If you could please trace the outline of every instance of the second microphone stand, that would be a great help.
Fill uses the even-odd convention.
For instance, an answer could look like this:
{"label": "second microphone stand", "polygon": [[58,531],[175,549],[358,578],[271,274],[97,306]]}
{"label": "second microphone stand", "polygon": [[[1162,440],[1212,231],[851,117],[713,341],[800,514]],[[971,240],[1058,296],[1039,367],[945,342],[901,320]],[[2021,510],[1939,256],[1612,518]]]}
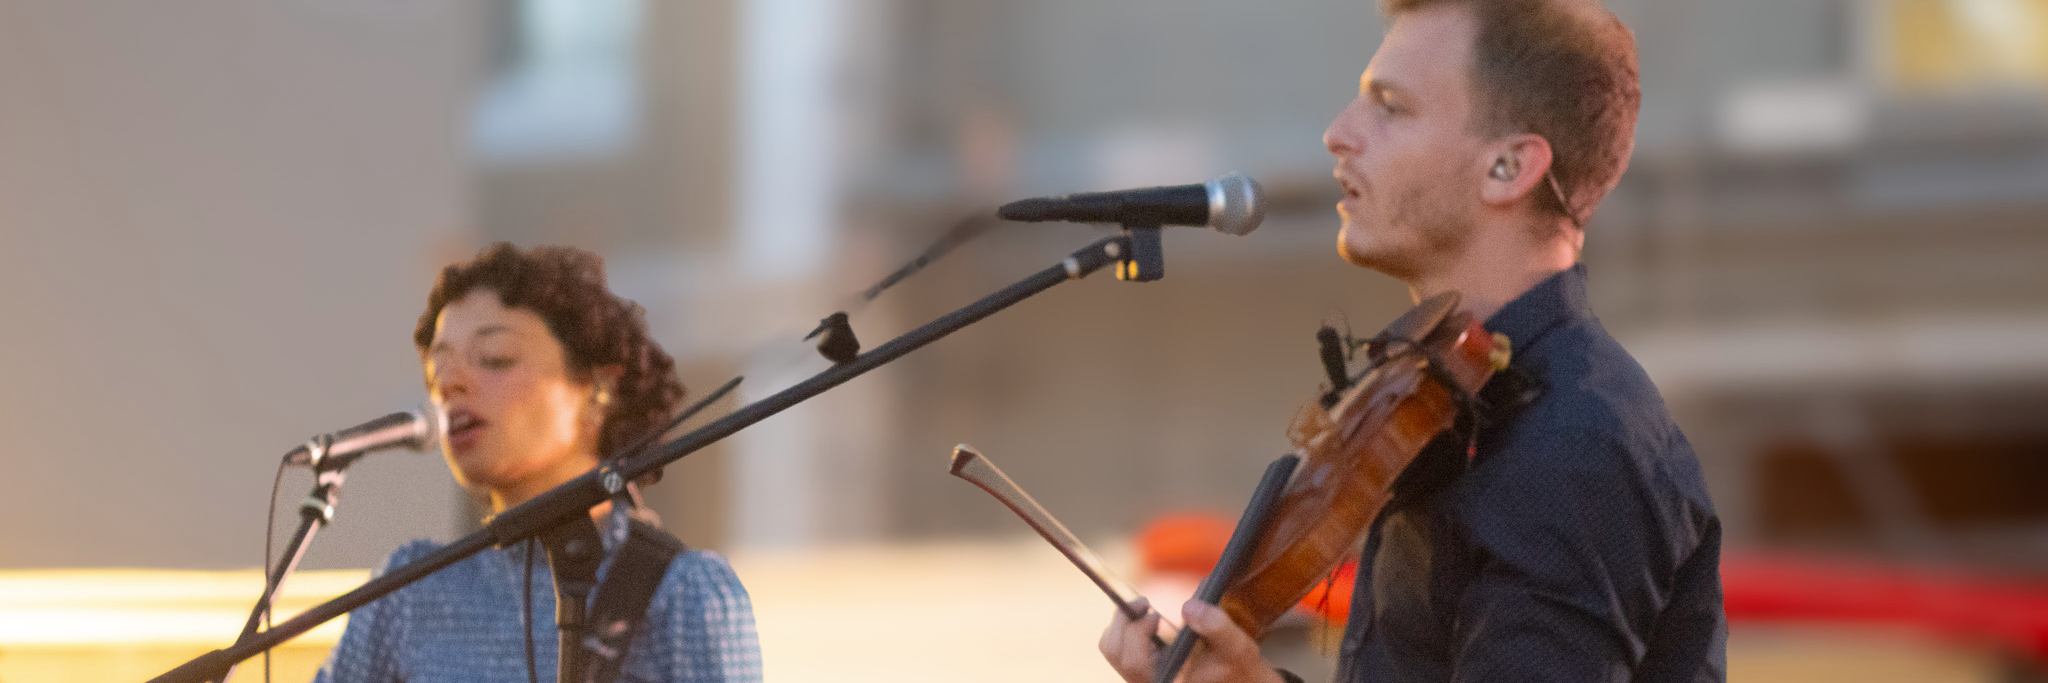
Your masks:
{"label": "second microphone stand", "polygon": [[[345,470],[359,458],[360,454],[328,457],[332,439],[331,435],[322,434],[307,443],[308,463],[316,476],[315,484],[300,507],[300,523],[274,567],[268,568],[265,578],[265,586],[236,641],[237,645],[250,641],[257,633],[264,616],[269,613],[286,578],[295,571],[303,558],[313,536],[323,527],[332,522],[341,486],[345,481]],[[235,667],[231,666],[215,680],[224,682],[233,676]]]}
{"label": "second microphone stand", "polygon": [[196,683],[219,678],[238,663],[490,547],[506,547],[553,529],[620,493],[627,483],[778,413],[1063,282],[1082,278],[1114,262],[1120,280],[1154,281],[1164,274],[1157,226],[1130,226],[1124,234],[1103,238],[1069,255],[1061,262],[813,376],[676,439],[655,446],[615,464],[606,464],[499,514],[482,529],[371,580],[361,586],[261,632],[248,635],[229,648],[208,652],[151,680],[155,683]]}

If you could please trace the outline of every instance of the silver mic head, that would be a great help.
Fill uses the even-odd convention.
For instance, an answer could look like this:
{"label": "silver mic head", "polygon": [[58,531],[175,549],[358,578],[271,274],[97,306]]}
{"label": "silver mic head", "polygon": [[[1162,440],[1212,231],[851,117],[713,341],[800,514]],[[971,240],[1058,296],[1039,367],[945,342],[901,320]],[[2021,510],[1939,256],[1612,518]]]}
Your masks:
{"label": "silver mic head", "polygon": [[1209,206],[1209,225],[1219,231],[1234,235],[1245,235],[1256,229],[1263,220],[1265,197],[1262,189],[1256,181],[1239,173],[1231,172],[1205,183]]}
{"label": "silver mic head", "polygon": [[412,423],[413,434],[408,440],[407,445],[410,449],[425,451],[435,449],[445,439],[447,422],[443,408],[429,401],[423,403],[411,412],[414,418]]}

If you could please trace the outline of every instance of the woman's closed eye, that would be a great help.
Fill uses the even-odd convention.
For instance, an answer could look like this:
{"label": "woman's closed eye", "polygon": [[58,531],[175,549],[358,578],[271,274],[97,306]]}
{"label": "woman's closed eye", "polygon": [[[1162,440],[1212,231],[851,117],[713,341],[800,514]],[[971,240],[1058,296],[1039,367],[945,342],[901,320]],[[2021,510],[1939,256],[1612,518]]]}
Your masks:
{"label": "woman's closed eye", "polygon": [[469,355],[476,368],[488,371],[499,371],[511,369],[519,364],[523,349],[520,339],[513,333],[496,330],[491,330],[483,334],[481,340],[470,349]]}

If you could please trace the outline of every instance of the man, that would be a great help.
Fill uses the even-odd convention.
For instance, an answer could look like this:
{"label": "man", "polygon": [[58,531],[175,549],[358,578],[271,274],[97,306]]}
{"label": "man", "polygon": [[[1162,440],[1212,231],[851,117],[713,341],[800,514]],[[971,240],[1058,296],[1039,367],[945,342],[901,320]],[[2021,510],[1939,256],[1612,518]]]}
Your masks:
{"label": "man", "polygon": [[[1583,266],[1577,265],[1585,220],[1621,175],[1630,153],[1639,95],[1633,39],[1616,18],[1589,0],[1386,0],[1390,29],[1361,79],[1360,95],[1331,123],[1324,136],[1344,192],[1339,250],[1346,260],[1405,281],[1418,301],[1447,290],[1461,293],[1461,306],[1512,341],[1514,370],[1533,381],[1537,396],[1478,430],[1476,456],[1466,460],[1466,433],[1439,436],[1395,482],[1395,495],[1369,531],[1339,661],[1339,681],[1724,681],[1726,630],[1718,580],[1719,526],[1693,454],[1640,367],[1608,336],[1586,306]],[[1205,642],[1183,670],[1185,682],[1294,680],[1262,660],[1256,645],[1216,607],[1190,601],[1182,614]],[[1148,642],[1157,614],[1137,622],[1116,618],[1100,642],[1105,658],[1129,681],[1150,681],[1158,655]]]}

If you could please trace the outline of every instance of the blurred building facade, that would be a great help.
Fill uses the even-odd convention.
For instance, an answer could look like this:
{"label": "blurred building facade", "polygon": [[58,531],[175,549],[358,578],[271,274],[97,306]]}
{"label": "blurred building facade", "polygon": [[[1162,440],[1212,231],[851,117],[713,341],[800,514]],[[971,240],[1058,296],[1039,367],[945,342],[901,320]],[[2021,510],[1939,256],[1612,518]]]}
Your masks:
{"label": "blurred building facade", "polygon": [[[1056,288],[675,464],[649,497],[686,543],[741,552],[1023,535],[1012,515],[943,471],[952,445],[972,442],[1085,539],[1118,541],[1167,510],[1236,510],[1320,376],[1311,336],[1327,320],[1369,335],[1410,303],[1396,282],[1340,262],[1322,129],[1351,96],[1383,29],[1372,2],[1100,0],[510,0],[486,3],[186,3],[175,11],[132,3],[0,2],[0,304],[8,319],[0,402],[8,476],[0,479],[0,567],[249,567],[270,455],[313,433],[408,405],[419,393],[406,338],[436,268],[494,240],[575,245],[606,255],[615,290],[639,302],[695,392],[746,375],[724,412],[826,367],[798,338],[830,312],[846,309],[869,348],[1050,264],[1103,233],[1087,226],[1004,226],[865,304],[851,297],[918,253],[957,219],[1021,196],[1200,181],[1231,169],[1257,176],[1275,199],[1266,226],[1244,238],[1193,230],[1168,233],[1166,280],[1134,285],[1102,275]],[[1822,552],[2043,576],[2048,558],[2048,278],[2048,12],[2045,0],[1609,0],[1638,38],[1645,96],[1632,168],[1589,226],[1594,309],[1656,379],[1706,467],[1733,552]],[[360,467],[309,567],[366,567],[408,537],[452,538],[481,515],[431,457]],[[796,622],[807,606],[764,583],[763,609]],[[108,507],[77,502],[63,481],[93,481]]]}
{"label": "blurred building facade", "polygon": [[[482,16],[473,3],[279,3],[203,0],[174,6],[115,2],[0,2],[0,331],[0,559],[4,568],[111,567],[226,568],[258,565],[268,481],[281,455],[310,436],[419,404],[422,385],[408,335],[440,263],[473,249],[468,152],[463,142]],[[448,537],[459,525],[459,496],[438,457],[394,456],[355,471],[334,527],[320,535],[306,562],[313,567],[370,567],[405,537]],[[306,480],[288,476],[278,523],[289,534]]]}
{"label": "blurred building facade", "polygon": [[[1233,168],[1259,176],[1280,200],[1268,226],[1243,239],[1189,231],[1168,236],[1169,279],[1149,286],[1097,280],[1061,287],[799,409],[706,456],[671,504],[723,544],[1015,532],[1012,520],[940,476],[938,461],[955,441],[975,442],[1085,533],[1121,534],[1165,508],[1233,508],[1264,461],[1277,454],[1286,415],[1313,390],[1312,329],[1337,315],[1365,334],[1406,306],[1394,283],[1337,261],[1320,129],[1351,94],[1382,29],[1371,3],[965,2],[784,0],[644,6],[629,65],[640,85],[639,143],[612,157],[483,164],[482,223],[492,237],[593,243],[649,282],[643,295],[703,386],[745,366],[754,343],[780,329],[801,330],[967,212],[1022,195],[1196,181]],[[1616,2],[1608,3],[1638,34],[1646,96],[1635,161],[1588,233],[1596,310],[1655,375],[1707,463],[1735,545],[1780,543],[2043,568],[2039,411],[2048,351],[2048,282],[2032,264],[2048,253],[2048,109],[2043,108],[2048,7],[2030,0]],[[965,248],[853,316],[870,346],[1051,262],[1096,234],[1080,227],[1012,226]],[[778,268],[762,252],[810,267]]]}

